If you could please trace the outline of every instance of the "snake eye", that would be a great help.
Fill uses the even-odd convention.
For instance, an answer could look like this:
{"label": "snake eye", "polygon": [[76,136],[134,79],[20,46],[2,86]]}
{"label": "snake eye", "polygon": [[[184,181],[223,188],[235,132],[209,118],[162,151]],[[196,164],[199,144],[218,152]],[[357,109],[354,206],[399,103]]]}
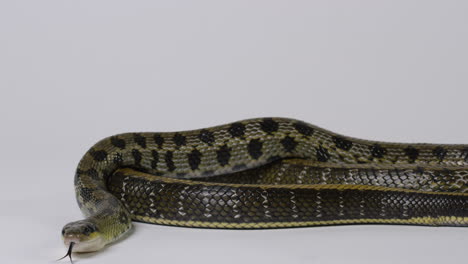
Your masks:
{"label": "snake eye", "polygon": [[88,235],[93,232],[92,228],[91,228],[88,226],[86,226],[83,231],[84,231],[85,234]]}

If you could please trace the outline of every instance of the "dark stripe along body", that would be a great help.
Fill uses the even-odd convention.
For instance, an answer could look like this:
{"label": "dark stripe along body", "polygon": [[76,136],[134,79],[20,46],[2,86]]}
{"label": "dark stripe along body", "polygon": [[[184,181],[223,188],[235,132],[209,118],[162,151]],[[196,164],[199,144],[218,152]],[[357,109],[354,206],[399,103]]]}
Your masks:
{"label": "dark stripe along body", "polygon": [[[171,225],[219,228],[270,228],[359,223],[379,223],[462,226],[467,224],[468,208],[468,197],[467,193],[439,192],[444,186],[437,186],[435,192],[427,191],[423,192],[413,188],[419,185],[425,189],[434,187],[433,182],[421,183],[408,184],[408,189],[386,187],[394,185],[398,178],[375,185],[351,185],[341,181],[334,184],[285,184],[289,181],[306,180],[316,180],[313,174],[303,174],[301,180],[289,173],[291,166],[301,166],[292,161],[286,161],[273,164],[277,169],[264,168],[254,169],[230,175],[194,181],[182,180],[175,180],[143,173],[130,169],[122,169],[114,173],[108,189],[125,204],[134,219],[145,222]],[[361,167],[354,178],[369,182],[380,177],[373,174],[369,168]],[[331,166],[330,173],[343,176],[350,169],[338,168]],[[255,183],[246,184],[242,179],[257,179]],[[426,173],[439,173],[436,168]],[[318,165],[317,170],[323,170]]]}
{"label": "dark stripe along body", "polygon": [[[326,201],[318,201],[331,206],[330,210],[343,210],[342,221],[353,218],[355,223],[371,223],[379,219],[377,212],[382,209],[389,197],[408,202],[415,201],[414,210],[419,210],[421,215],[404,214],[411,218],[431,215],[431,220],[435,217],[445,217],[443,221],[431,221],[432,224],[467,225],[466,193],[467,178],[465,173],[468,160],[468,145],[407,144],[375,142],[341,136],[297,120],[281,118],[261,118],[242,121],[207,129],[170,133],[126,133],[104,139],[91,148],[83,157],[78,167],[75,179],[76,194],[80,207],[90,221],[94,222],[105,238],[107,243],[113,241],[126,232],[131,227],[131,218],[142,221],[155,222],[164,218],[151,212],[131,214],[124,204],[134,213],[136,206],[142,206],[149,201],[139,197],[145,192],[172,193],[157,189],[167,184],[163,182],[141,181],[142,177],[147,180],[149,174],[178,179],[197,179],[205,183],[183,186],[187,182],[176,183],[176,195],[182,196],[179,189],[187,188],[192,193],[215,195],[211,186],[207,181],[223,176],[232,179],[247,179],[245,184],[260,175],[279,180],[268,183],[262,180],[257,181],[258,186],[236,186],[236,192],[252,191],[248,188],[258,188],[246,197],[252,203],[243,203],[243,210],[254,210],[272,223],[282,222],[287,224],[277,226],[297,226],[299,222],[316,221],[297,217],[291,220],[291,198],[296,191],[305,189],[286,185],[290,181],[307,186],[308,182],[303,179],[315,174],[326,180],[332,175],[350,175],[359,171],[357,176],[348,176],[348,180],[335,184],[342,185],[379,185],[389,177],[394,177],[394,185],[398,188],[413,188],[406,178],[424,179],[425,175],[445,175],[457,170],[458,179],[445,178],[424,188],[414,188],[416,192],[407,193],[388,189],[369,190],[364,188],[359,190],[346,189],[339,191],[337,185],[327,190]],[[352,202],[357,194],[373,197],[372,210],[366,213],[369,217],[358,221],[347,210],[360,206]],[[308,189],[309,194],[296,194],[309,197],[302,205],[313,208],[314,204],[308,204],[324,192]],[[403,217],[400,204],[394,206],[394,211],[385,215],[400,221]],[[169,224],[188,225],[180,212]],[[375,169],[382,169],[375,180],[363,177],[364,173],[375,173]],[[252,227],[244,217],[241,224],[229,226],[235,228]],[[263,199],[264,203],[277,199],[276,203],[265,212],[265,204],[258,203]],[[421,191],[440,191],[456,193],[448,196],[441,193],[422,194]],[[450,208],[450,216],[439,204],[457,205]],[[292,161],[274,162],[286,158],[298,158],[304,161]],[[271,214],[273,210],[281,210],[283,219]],[[109,177],[120,168],[131,168],[135,170],[119,171],[115,177]],[[438,167],[434,172],[423,174],[427,167]],[[110,178],[109,185],[118,196],[108,193],[107,182]],[[270,189],[270,184],[283,184],[282,188]],[[135,196],[133,203],[129,203],[125,196]],[[429,224],[427,219],[422,222],[405,222],[401,223]],[[160,212],[168,203],[152,210]],[[217,215],[217,222],[228,223]],[[205,223],[198,225],[192,223],[191,226],[211,226]],[[138,187],[128,190],[131,183]],[[287,168],[296,166],[296,171]],[[341,171],[333,166],[342,166]],[[363,166],[360,170],[354,166]],[[276,227],[263,225],[258,227]],[[192,189],[196,185],[201,188]],[[184,203],[183,199],[177,202]]]}

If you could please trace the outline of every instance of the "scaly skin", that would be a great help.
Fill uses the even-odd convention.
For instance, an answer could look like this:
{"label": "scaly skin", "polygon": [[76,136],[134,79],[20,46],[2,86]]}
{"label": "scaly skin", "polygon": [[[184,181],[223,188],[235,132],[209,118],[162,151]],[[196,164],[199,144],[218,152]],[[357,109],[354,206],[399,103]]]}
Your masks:
{"label": "scaly skin", "polygon": [[[246,228],[264,228],[349,223],[394,223],[415,224],[466,225],[468,214],[466,204],[468,145],[403,144],[368,141],[342,136],[297,120],[281,118],[258,118],[205,129],[170,133],[126,133],[103,139],[92,147],[80,161],[75,178],[75,187],[78,204],[87,219],[67,224],[62,231],[66,246],[73,242],[75,252],[95,251],[116,240],[130,229],[132,219],[149,222],[191,226]],[[162,198],[162,193],[168,193],[164,187],[177,188],[177,195],[188,198],[194,195],[205,201],[214,200],[217,206],[225,206],[221,199],[234,203],[242,201],[242,210],[249,210],[258,217],[237,217],[239,208],[231,204],[224,207],[228,211],[209,219],[210,211],[193,215],[175,210],[170,220],[159,212],[175,209],[166,207],[175,202],[184,206],[184,199]],[[327,179],[341,178],[336,184],[328,186],[330,194],[324,200],[323,193],[313,180],[318,175],[328,185]],[[157,196],[160,201],[158,205],[147,204],[149,197],[141,198],[141,189],[126,190],[125,186],[138,186]],[[244,184],[231,186],[229,182],[218,182],[214,186],[206,181],[224,178],[247,180]],[[316,202],[331,207],[327,220],[321,221]],[[427,179],[423,187],[414,185],[406,179],[424,179],[429,175],[446,178],[438,180]],[[383,201],[390,199],[395,202],[392,213],[381,213],[382,208],[390,204]],[[135,207],[143,204],[147,210],[135,213]],[[410,192],[395,190],[390,187],[414,189]],[[360,216],[357,212],[363,206],[369,210]],[[216,189],[221,189],[225,192],[222,196],[212,192]],[[344,197],[351,197],[354,203],[344,203]],[[257,177],[256,186],[245,186]],[[371,189],[362,185],[377,185],[382,187]],[[302,199],[304,203],[294,205],[294,199]],[[417,201],[411,209],[406,204],[412,201]],[[381,201],[370,208],[370,201]],[[359,191],[348,185],[359,185]],[[410,214],[410,210],[419,210],[417,214]],[[202,202],[200,208],[206,207],[208,203]],[[354,199],[363,195],[370,198]],[[236,200],[240,193],[243,200]],[[109,191],[108,186],[112,187],[114,194]],[[176,183],[166,178],[175,178]],[[281,188],[272,186],[281,183]],[[382,182],[393,182],[385,186]],[[364,175],[375,174],[374,178]],[[134,170],[120,170],[127,167]],[[191,192],[184,193],[184,187]],[[301,214],[304,210],[312,213]],[[190,189],[195,185],[201,188]],[[424,190],[432,193],[423,194]],[[298,189],[297,184],[304,185]]]}

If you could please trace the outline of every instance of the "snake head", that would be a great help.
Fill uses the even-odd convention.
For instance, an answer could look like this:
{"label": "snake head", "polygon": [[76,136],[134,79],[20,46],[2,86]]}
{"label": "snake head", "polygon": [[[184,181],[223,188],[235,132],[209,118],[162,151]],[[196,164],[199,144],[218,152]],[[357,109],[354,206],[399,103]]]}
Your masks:
{"label": "snake head", "polygon": [[100,250],[105,245],[104,240],[96,224],[88,220],[82,220],[78,221],[72,222],[64,226],[62,230],[62,236],[64,243],[68,247],[73,242],[73,252],[90,252]]}

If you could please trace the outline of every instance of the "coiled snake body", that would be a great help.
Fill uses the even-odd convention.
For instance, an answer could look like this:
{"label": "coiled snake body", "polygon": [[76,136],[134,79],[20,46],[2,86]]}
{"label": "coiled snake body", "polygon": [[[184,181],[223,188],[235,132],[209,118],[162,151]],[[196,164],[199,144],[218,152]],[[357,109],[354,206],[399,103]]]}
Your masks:
{"label": "coiled snake body", "polygon": [[117,135],[101,140],[84,155],[76,171],[75,188],[78,203],[86,219],[67,224],[62,231],[64,242],[75,252],[95,251],[116,240],[131,228],[131,220],[171,225],[222,228],[272,228],[338,224],[377,223],[468,226],[468,145],[402,144],[369,141],[345,137],[297,120],[282,118],[257,118],[200,130],[168,133],[129,133]]}

